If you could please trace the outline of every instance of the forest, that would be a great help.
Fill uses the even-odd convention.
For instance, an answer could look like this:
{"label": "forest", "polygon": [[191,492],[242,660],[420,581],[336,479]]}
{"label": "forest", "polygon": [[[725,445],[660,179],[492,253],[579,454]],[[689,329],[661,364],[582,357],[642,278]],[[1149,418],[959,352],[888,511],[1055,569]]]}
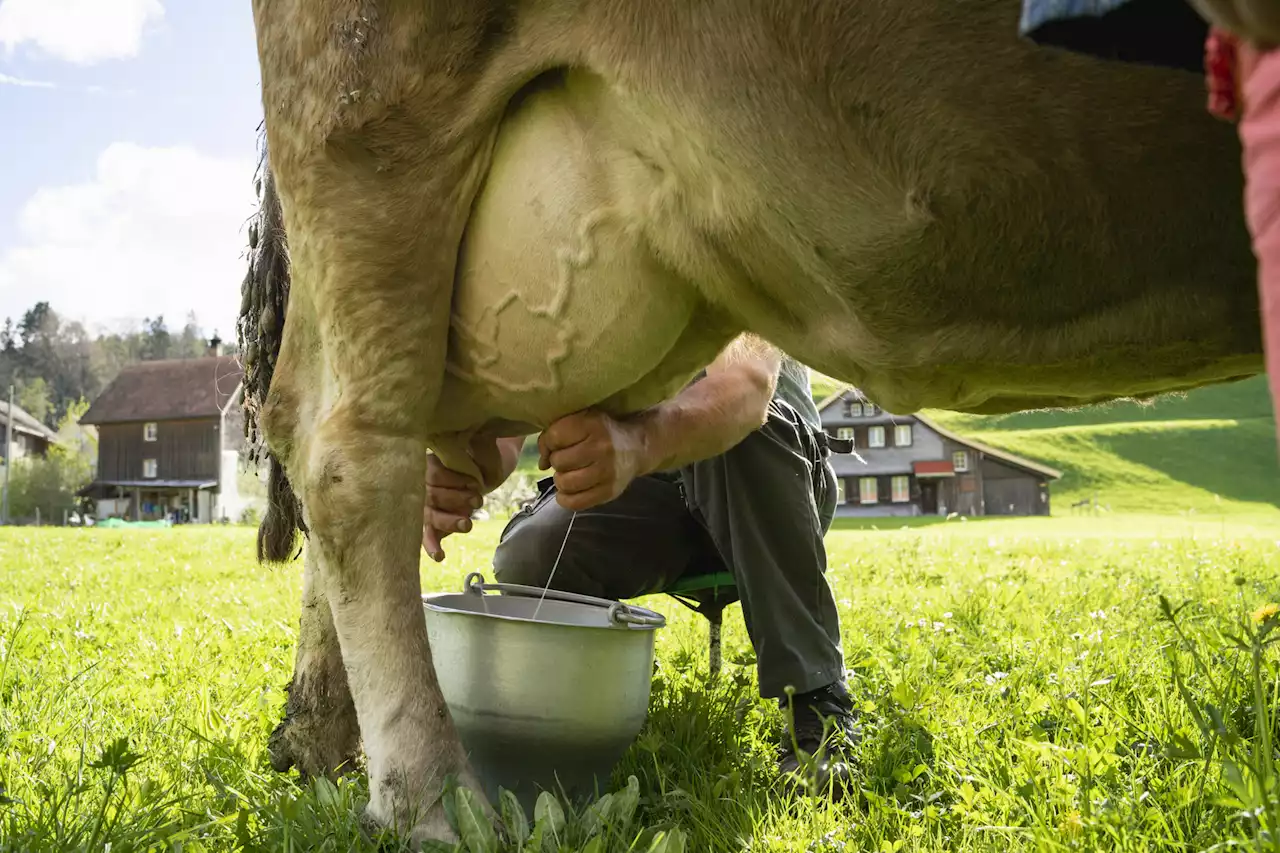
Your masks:
{"label": "forest", "polygon": [[[65,319],[47,302],[39,301],[16,320],[7,317],[0,332],[0,394],[6,394],[10,383],[14,385],[15,403],[54,430],[80,400],[91,402],[126,365],[141,361],[199,357],[206,354],[208,343],[191,314],[180,331],[170,331],[163,316],[142,319],[141,323],[129,323],[116,330],[89,332],[82,323]],[[234,352],[233,340],[224,342],[224,352]]]}

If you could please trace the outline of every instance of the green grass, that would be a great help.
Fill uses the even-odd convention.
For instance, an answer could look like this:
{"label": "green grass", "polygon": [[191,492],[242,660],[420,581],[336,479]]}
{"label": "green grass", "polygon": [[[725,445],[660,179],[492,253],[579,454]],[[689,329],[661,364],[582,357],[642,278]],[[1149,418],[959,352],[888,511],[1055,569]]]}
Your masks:
{"label": "green grass", "polygon": [[1056,514],[1070,514],[1072,502],[1095,498],[1107,511],[1119,513],[1246,514],[1280,516],[1280,467],[1277,463],[1276,429],[1265,376],[1244,381],[1205,388],[1182,395],[1171,395],[1148,404],[1123,402],[1064,411],[1036,411],[997,416],[980,416],[941,412],[926,413],[940,423],[984,443],[1048,464],[1064,472],[1063,478],[1051,486],[1053,509]]}
{"label": "green grass", "polygon": [[[1236,843],[1263,850],[1258,830],[1278,828],[1274,766],[1257,758],[1278,674],[1269,651],[1259,651],[1257,676],[1250,675],[1256,639],[1239,651],[1222,634],[1253,626],[1246,613],[1279,597],[1280,525],[1268,520],[1137,518],[959,522],[899,530],[841,529],[828,537],[847,660],[868,733],[856,756],[862,796],[836,807],[789,796],[774,781],[771,761],[781,713],[756,697],[751,656],[738,607],[726,618],[726,675],[714,689],[705,685],[705,627],[699,618],[665,598],[646,599],[671,619],[659,635],[650,719],[614,776],[618,789],[634,774],[639,784],[638,823],[652,830],[675,827],[687,835],[689,851],[1201,851]],[[264,749],[291,673],[300,568],[268,573],[251,563],[252,530],[187,528],[162,531],[0,530],[0,851],[282,850],[373,850],[355,815],[366,790],[360,777],[305,789],[268,769]],[[446,566],[423,563],[427,589],[457,589],[468,569],[485,569],[500,525],[489,521],[467,537],[451,537]],[[1159,608],[1161,594],[1178,607],[1181,638]]]}

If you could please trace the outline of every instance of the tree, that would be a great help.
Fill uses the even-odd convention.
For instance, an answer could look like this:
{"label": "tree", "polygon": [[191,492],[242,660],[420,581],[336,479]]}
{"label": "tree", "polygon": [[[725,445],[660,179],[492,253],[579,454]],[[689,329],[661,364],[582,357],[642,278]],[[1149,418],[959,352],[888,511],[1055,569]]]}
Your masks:
{"label": "tree", "polygon": [[167,329],[163,316],[144,319],[144,330],[142,360],[162,360],[170,357],[171,344],[171,336]]}
{"label": "tree", "polygon": [[194,312],[190,312],[181,333],[172,342],[169,357],[174,358],[196,358],[205,355],[207,348],[207,343],[200,331]]}
{"label": "tree", "polygon": [[80,399],[71,404],[59,423],[58,440],[45,458],[34,458],[15,461],[11,480],[10,513],[13,518],[34,520],[38,516],[43,520],[53,523],[60,522],[63,512],[76,510],[80,501],[75,493],[92,480],[97,450],[97,440],[92,430],[79,424],[79,420],[89,406],[87,401]]}
{"label": "tree", "polygon": [[54,410],[54,406],[50,398],[50,388],[42,377],[37,377],[33,379],[16,379],[15,384],[15,404],[41,422],[46,422]]}

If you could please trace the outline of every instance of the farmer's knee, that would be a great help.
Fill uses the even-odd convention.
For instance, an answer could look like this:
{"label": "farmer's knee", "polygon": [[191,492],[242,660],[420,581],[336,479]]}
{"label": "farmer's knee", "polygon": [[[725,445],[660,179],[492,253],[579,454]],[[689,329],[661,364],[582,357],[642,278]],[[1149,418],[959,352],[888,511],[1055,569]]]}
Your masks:
{"label": "farmer's knee", "polygon": [[513,519],[494,553],[493,566],[497,582],[541,587],[546,584],[560,546],[563,542],[567,521],[561,521],[554,512],[548,512],[549,507],[545,506]]}

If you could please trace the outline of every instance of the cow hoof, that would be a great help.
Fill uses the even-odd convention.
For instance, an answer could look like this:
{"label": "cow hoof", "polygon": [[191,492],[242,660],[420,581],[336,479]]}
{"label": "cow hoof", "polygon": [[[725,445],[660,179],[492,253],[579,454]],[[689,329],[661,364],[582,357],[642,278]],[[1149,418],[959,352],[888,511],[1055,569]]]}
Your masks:
{"label": "cow hoof", "polygon": [[[429,818],[418,823],[401,840],[408,843],[409,850],[435,850],[434,844],[443,843],[451,850],[461,839],[449,824],[442,808],[438,808]],[[360,826],[365,837],[377,846],[383,841],[388,830],[387,824],[373,814],[371,809],[367,807],[359,815]]]}
{"label": "cow hoof", "polygon": [[[447,817],[442,794],[438,789],[433,799],[428,795],[429,806],[422,801],[414,802],[404,800],[405,790],[395,777],[387,777],[371,793],[371,798],[362,815],[366,826],[393,829],[399,837],[404,835],[403,827],[411,827],[406,834],[413,848],[418,849],[425,845],[430,849],[437,849],[429,842],[442,842],[450,848],[459,840],[458,833]],[[486,820],[498,830],[496,811],[483,793],[483,788],[467,768],[459,773],[459,784],[469,789],[473,793],[472,804],[483,812],[474,816],[481,820]]]}
{"label": "cow hoof", "polygon": [[442,806],[435,806],[423,821],[418,822],[410,833],[410,841],[414,848],[420,848],[428,842],[440,842],[450,845],[454,845],[460,840],[457,834],[449,824]]}

